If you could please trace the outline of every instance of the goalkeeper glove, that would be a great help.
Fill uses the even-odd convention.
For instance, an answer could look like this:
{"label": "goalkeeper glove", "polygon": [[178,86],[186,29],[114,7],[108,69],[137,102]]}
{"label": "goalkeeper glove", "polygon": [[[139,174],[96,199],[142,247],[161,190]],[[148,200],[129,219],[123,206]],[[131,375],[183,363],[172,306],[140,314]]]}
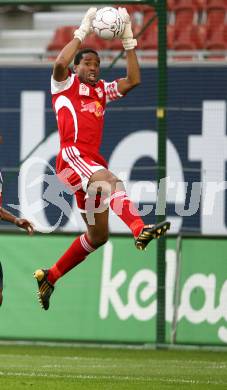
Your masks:
{"label": "goalkeeper glove", "polygon": [[74,38],[77,38],[82,42],[91,31],[91,24],[96,14],[97,8],[92,7],[90,8],[89,8],[84,17],[79,28],[80,29],[75,30],[74,34]]}
{"label": "goalkeeper glove", "polygon": [[137,40],[135,39],[133,39],[133,34],[131,26],[131,22],[130,17],[126,9],[127,8],[123,8],[119,7],[118,10],[120,16],[124,22],[125,24],[125,28],[123,33],[121,37],[122,43],[125,50],[129,50],[134,49],[137,45]]}

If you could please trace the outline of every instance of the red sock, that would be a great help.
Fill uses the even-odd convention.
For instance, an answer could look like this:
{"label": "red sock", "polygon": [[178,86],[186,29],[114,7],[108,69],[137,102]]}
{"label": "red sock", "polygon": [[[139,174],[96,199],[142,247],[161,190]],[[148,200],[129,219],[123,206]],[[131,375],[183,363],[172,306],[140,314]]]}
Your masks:
{"label": "red sock", "polygon": [[83,261],[89,253],[93,252],[97,248],[93,248],[91,244],[88,239],[86,234],[83,234],[75,240],[65,253],[62,256],[48,271],[48,279],[51,284],[53,284],[62,276]]}
{"label": "red sock", "polygon": [[117,191],[119,192],[112,193],[110,200],[110,206],[112,209],[119,217],[130,229],[136,238],[139,234],[144,225],[143,221],[139,215],[138,211],[134,204],[130,200],[127,195],[125,191]]}

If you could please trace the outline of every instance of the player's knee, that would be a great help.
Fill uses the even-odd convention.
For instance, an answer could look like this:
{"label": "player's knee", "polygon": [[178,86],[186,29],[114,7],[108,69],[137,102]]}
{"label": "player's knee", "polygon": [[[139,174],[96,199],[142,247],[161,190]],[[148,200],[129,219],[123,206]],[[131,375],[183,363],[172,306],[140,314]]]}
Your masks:
{"label": "player's knee", "polygon": [[90,183],[89,188],[90,193],[101,193],[104,195],[109,196],[112,192],[117,190],[121,191],[122,190],[124,186],[123,184],[115,175],[108,171],[103,171],[105,172],[97,172],[96,176],[93,177],[93,181]]}
{"label": "player's knee", "polygon": [[109,195],[114,191],[116,191],[116,189],[121,190],[123,185],[123,184],[116,176],[109,172],[108,172],[105,178],[101,187],[102,193],[107,194],[105,195]]}

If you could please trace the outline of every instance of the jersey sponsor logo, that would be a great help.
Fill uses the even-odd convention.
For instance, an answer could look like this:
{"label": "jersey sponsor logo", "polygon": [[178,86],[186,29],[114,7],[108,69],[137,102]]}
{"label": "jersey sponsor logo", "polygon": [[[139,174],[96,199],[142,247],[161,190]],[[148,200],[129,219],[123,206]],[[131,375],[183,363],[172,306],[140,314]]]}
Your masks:
{"label": "jersey sponsor logo", "polygon": [[90,92],[89,87],[82,83],[81,83],[79,87],[79,95],[85,96],[89,96]]}
{"label": "jersey sponsor logo", "polygon": [[97,88],[95,88],[95,90],[99,98],[102,98],[103,96],[103,92],[101,88],[99,87]]}
{"label": "jersey sponsor logo", "polygon": [[96,101],[89,103],[85,104],[82,100],[81,103],[81,107],[82,105],[81,112],[89,111],[87,112],[92,113],[97,117],[103,117],[104,113],[104,111],[102,105],[97,101]]}

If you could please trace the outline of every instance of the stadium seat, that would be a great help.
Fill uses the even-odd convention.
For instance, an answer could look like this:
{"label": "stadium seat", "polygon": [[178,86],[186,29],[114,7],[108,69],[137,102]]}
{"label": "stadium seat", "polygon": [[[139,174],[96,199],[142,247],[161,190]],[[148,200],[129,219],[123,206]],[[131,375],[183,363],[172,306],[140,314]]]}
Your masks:
{"label": "stadium seat", "polygon": [[176,50],[200,50],[204,48],[206,40],[206,34],[207,32],[205,27],[200,25],[195,25],[197,26],[192,26],[187,28],[187,29],[176,32],[174,36],[174,41],[173,48]]}
{"label": "stadium seat", "polygon": [[187,27],[189,28],[176,31],[173,47],[174,50],[196,50],[197,48],[196,41],[194,37],[195,32],[193,28],[194,27]]}
{"label": "stadium seat", "polygon": [[73,38],[73,33],[75,29],[75,26],[65,26],[57,28],[55,32],[52,40],[47,47],[47,50],[50,51],[54,51],[61,50],[65,45],[67,43]]}
{"label": "stadium seat", "polygon": [[138,4],[131,5],[125,4],[127,5],[120,5],[124,7],[125,7],[130,15],[131,17],[134,13],[139,12],[143,13],[150,12],[155,12],[155,10],[152,6],[148,5]]}
{"label": "stadium seat", "polygon": [[[226,55],[225,51],[227,50],[227,26],[218,26],[220,27],[215,29],[207,32],[207,38],[205,46],[205,49],[210,51],[211,52],[208,56],[209,61],[210,60],[223,60],[221,61],[226,60]],[[219,53],[214,53],[214,51],[219,51]]]}
{"label": "stadium seat", "polygon": [[144,23],[144,14],[140,12],[134,12],[131,16],[132,26],[133,32],[136,37],[139,32],[140,32],[143,27]]}
{"label": "stadium seat", "polygon": [[180,9],[186,9],[190,8],[194,10],[195,9],[195,5],[194,0],[175,0],[174,8],[175,10]]}
{"label": "stadium seat", "polygon": [[182,30],[178,30],[174,31],[174,40],[173,44],[172,49],[177,50],[200,50],[204,48],[205,46],[206,41],[207,33],[206,27],[202,25],[196,25],[194,26],[190,26],[187,28]]}
{"label": "stadium seat", "polygon": [[217,26],[224,25],[225,23],[226,16],[226,12],[224,8],[216,8],[210,7],[212,8],[207,9],[207,15],[206,24],[208,28],[216,28]]}
{"label": "stadium seat", "polygon": [[[210,10],[207,10],[207,20],[206,24],[207,34],[207,40],[205,45],[205,49],[210,50],[225,50],[226,48],[226,39],[224,31],[225,21],[225,11],[222,9],[215,9],[211,8]],[[223,56],[219,56],[220,59],[225,57]],[[212,59],[211,55],[208,59]],[[216,57],[213,58],[216,59]]]}
{"label": "stadium seat", "polygon": [[227,27],[225,26],[220,26],[217,29],[209,31],[207,37],[206,45],[206,49],[211,50],[226,50],[227,48]]}
{"label": "stadium seat", "polygon": [[205,9],[207,4],[207,0],[168,0],[167,4],[168,10],[172,11],[173,10],[177,8],[185,8],[190,7],[194,9],[195,10],[201,10]]}
{"label": "stadium seat", "polygon": [[175,37],[175,30],[174,26],[173,26],[169,24],[168,26],[167,24],[167,48],[169,49],[173,49]]}
{"label": "stadium seat", "polygon": [[152,18],[153,20],[152,24],[153,23],[157,23],[158,19],[157,17],[157,13],[155,11],[152,11],[144,13],[144,17],[143,22],[144,25],[150,21]]}
{"label": "stadium seat", "polygon": [[[148,26],[140,36],[139,39],[139,44],[144,48],[142,49],[147,49],[147,48],[151,49],[151,45],[154,51],[157,47],[157,38],[158,30],[157,28],[158,20],[155,16],[157,15],[153,12],[147,12],[144,16],[143,23],[140,25],[134,26],[133,30],[136,37],[145,25],[146,26],[148,22],[152,19],[154,19],[152,23]],[[152,45],[151,43],[152,40]]]}
{"label": "stadium seat", "polygon": [[155,23],[154,23],[150,26],[147,29],[141,37],[140,43],[140,48],[143,50],[157,50],[158,44],[158,26],[157,22]]}
{"label": "stadium seat", "polygon": [[194,26],[194,28],[193,39],[196,45],[196,48],[199,50],[201,50],[205,48],[205,46],[207,38],[207,30],[205,25],[196,25],[198,26]]}
{"label": "stadium seat", "polygon": [[198,15],[193,8],[188,7],[190,8],[177,8],[175,11],[175,26],[177,30],[179,30],[187,28],[187,27],[197,23]]}
{"label": "stadium seat", "polygon": [[226,10],[227,8],[227,4],[226,0],[208,0],[206,1],[207,5],[206,6],[207,10],[211,8],[222,9]]}
{"label": "stadium seat", "polygon": [[[73,37],[73,33],[75,30],[75,26],[64,26],[57,28],[57,29],[52,40],[47,47],[48,52],[49,51],[58,51],[62,49]],[[100,38],[96,35],[94,34],[90,34],[83,43],[81,47],[84,48],[84,47],[88,47],[92,48],[96,50],[105,50],[108,46],[108,41],[106,41]],[[116,46],[114,42],[113,47],[114,46]]]}
{"label": "stadium seat", "polygon": [[175,6],[175,0],[168,0],[167,3],[167,8],[169,11],[173,11]]}
{"label": "stadium seat", "polygon": [[206,19],[206,23],[208,30],[215,30],[221,26],[224,26],[226,22],[227,14],[227,4],[226,0],[222,1],[223,0],[207,0]]}
{"label": "stadium seat", "polygon": [[[121,50],[119,51],[123,50],[123,48],[122,43],[120,39],[115,39],[111,41],[109,40],[104,41],[105,43],[105,45],[104,46],[99,49],[102,50],[100,49],[106,50]],[[102,41],[103,43],[103,40]]]}
{"label": "stadium seat", "polygon": [[207,5],[207,0],[194,0],[195,5],[197,9],[197,10],[202,11],[206,9]]}
{"label": "stadium seat", "polygon": [[113,43],[112,44],[113,51],[115,48],[113,47],[115,42],[120,40],[115,40],[111,41],[105,40],[100,38],[95,34],[93,33],[86,37],[86,38],[83,43],[82,42],[81,48],[91,48],[98,51],[105,50],[109,48],[110,48],[109,43],[109,42]]}
{"label": "stadium seat", "polygon": [[[142,50],[157,50],[158,48],[158,25],[156,22],[151,28],[149,27],[147,31],[138,41],[138,48]],[[174,44],[174,34],[175,30],[173,25],[168,25],[167,28],[167,45],[168,49],[172,49]]]}
{"label": "stadium seat", "polygon": [[[147,10],[146,12],[142,13],[137,11],[132,14],[131,16],[132,22],[132,26],[133,32],[135,37],[139,36],[138,35],[151,18],[155,18],[156,14],[154,10],[153,11],[151,7],[148,7],[149,11]],[[147,30],[146,30],[142,33],[141,37],[137,38],[140,40],[142,39],[142,35],[146,34]],[[156,20],[153,22],[157,22],[157,18]],[[150,28],[151,24],[150,26],[147,28]]]}

